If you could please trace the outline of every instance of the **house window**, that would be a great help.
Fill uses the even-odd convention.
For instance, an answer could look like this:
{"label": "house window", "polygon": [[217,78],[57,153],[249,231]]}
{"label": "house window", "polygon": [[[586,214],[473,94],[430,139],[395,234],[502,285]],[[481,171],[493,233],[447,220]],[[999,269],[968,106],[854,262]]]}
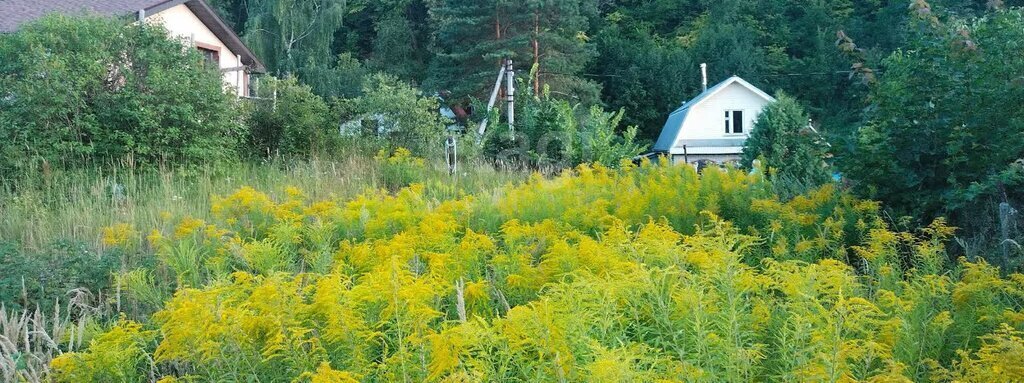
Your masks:
{"label": "house window", "polygon": [[219,57],[220,51],[219,47],[214,46],[208,44],[196,43],[196,48],[204,58],[206,62],[216,68],[219,68]]}
{"label": "house window", "polygon": [[739,110],[731,110],[729,111],[725,111],[725,133],[730,134],[739,134],[744,132],[743,119],[743,111]]}

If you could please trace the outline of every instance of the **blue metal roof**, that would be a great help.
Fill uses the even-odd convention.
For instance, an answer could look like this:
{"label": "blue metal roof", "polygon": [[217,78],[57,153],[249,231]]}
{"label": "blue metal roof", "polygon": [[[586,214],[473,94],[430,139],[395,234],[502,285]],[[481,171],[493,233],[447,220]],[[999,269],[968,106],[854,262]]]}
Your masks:
{"label": "blue metal roof", "polygon": [[656,151],[668,151],[677,139],[679,133],[689,111],[688,103],[670,114],[655,144],[652,149]]}

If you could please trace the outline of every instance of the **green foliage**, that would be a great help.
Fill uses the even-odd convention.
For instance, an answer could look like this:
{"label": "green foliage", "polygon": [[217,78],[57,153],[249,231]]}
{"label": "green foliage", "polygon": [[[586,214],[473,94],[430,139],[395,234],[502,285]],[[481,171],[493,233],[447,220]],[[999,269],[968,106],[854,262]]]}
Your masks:
{"label": "green foliage", "polygon": [[[850,64],[834,45],[836,33],[842,30],[858,38],[864,37],[865,28],[873,32],[882,27],[894,35],[899,23],[882,24],[875,21],[880,5],[846,1],[816,1],[771,0],[754,2],[746,1],[685,2],[671,1],[624,1],[608,6],[595,34],[599,56],[591,66],[602,86],[602,100],[609,106],[626,108],[628,122],[639,126],[645,138],[654,139],[672,110],[701,91],[699,64],[706,63],[711,84],[736,74],[766,90],[783,89],[800,99],[810,101],[811,113],[839,132],[859,116],[861,88],[846,76],[835,72],[849,69]],[[859,41],[868,49],[892,49],[874,41]]]}
{"label": "green foliage", "polygon": [[616,112],[606,112],[598,106],[591,106],[579,124],[579,128],[567,151],[569,164],[595,163],[606,164],[610,166],[617,166],[619,162],[632,159],[643,151],[645,147],[635,142],[637,131],[635,126],[628,127],[620,133],[619,128],[624,115],[624,109]]}
{"label": "green foliage", "polygon": [[634,29],[624,26],[625,22],[609,22],[594,39],[601,57],[593,63],[593,71],[605,75],[602,79],[602,100],[612,109],[623,109],[627,112],[625,118],[626,124],[639,126],[643,138],[657,137],[668,115],[683,102],[688,94],[692,95],[700,87],[700,76],[693,70],[699,65],[687,50],[673,40],[660,37],[649,29]]}
{"label": "green foliage", "polygon": [[56,302],[67,303],[70,291],[82,288],[93,294],[107,289],[110,285],[110,275],[120,267],[122,258],[122,250],[92,250],[87,244],[72,240],[58,240],[38,251],[26,252],[14,243],[0,242],[0,269],[5,270],[0,277],[0,304],[8,308],[17,308],[32,309],[39,307],[49,307]]}
{"label": "green foliage", "polygon": [[416,46],[420,38],[417,33],[424,34],[426,31],[417,31],[407,17],[405,12],[398,12],[399,9],[385,13],[375,24],[376,34],[373,41],[372,57],[367,61],[367,65],[375,70],[393,75],[404,81],[412,81],[420,78],[425,70],[424,56],[427,51],[425,46]]}
{"label": "green foliage", "polygon": [[55,358],[51,365],[57,372],[53,378],[58,382],[146,382],[147,372],[151,366],[146,350],[156,334],[152,331],[145,331],[140,324],[128,321],[120,321],[109,330],[91,341],[89,345],[90,353],[68,353]]}
{"label": "green foliage", "polygon": [[243,131],[233,97],[225,92],[218,71],[210,69],[196,52],[181,49],[180,42],[170,39],[162,28],[143,24],[126,25],[122,20],[49,16],[24,26],[14,33],[0,35],[0,108],[0,168],[28,169],[40,161],[75,166],[87,160],[108,161],[129,157],[137,163],[192,163],[226,160],[234,155]]}
{"label": "green foliage", "polygon": [[367,79],[361,96],[353,99],[341,100],[342,118],[342,133],[366,138],[368,143],[375,141],[387,148],[405,147],[420,156],[439,153],[443,148],[444,133],[447,124],[452,123],[439,114],[439,107],[437,98],[422,95],[421,91],[388,74],[376,74]]}
{"label": "green foliage", "polygon": [[349,53],[341,53],[333,64],[329,65],[317,64],[303,67],[298,70],[298,76],[304,84],[308,84],[316,94],[327,99],[336,97],[345,98],[352,98],[361,95],[364,83],[369,74],[369,70],[360,62]]}
{"label": "green foliage", "polygon": [[414,183],[426,181],[423,176],[425,172],[425,164],[424,160],[413,156],[411,152],[407,149],[399,147],[390,153],[384,150],[379,151],[374,159],[380,166],[382,180],[385,187],[389,190],[398,190],[402,188],[407,187]]}
{"label": "green foliage", "polygon": [[637,128],[631,126],[620,132],[620,126],[625,112],[607,112],[596,105],[584,110],[580,104],[574,104],[551,97],[549,91],[545,91],[542,96],[521,98],[518,107],[515,132],[509,132],[507,124],[491,117],[485,140],[485,153],[497,162],[513,165],[525,165],[537,168],[566,168],[585,163],[598,163],[615,168],[623,159],[629,159],[641,153],[645,148],[636,141]]}
{"label": "green foliage", "polygon": [[[867,121],[859,133],[855,150],[844,164],[845,172],[858,182],[857,187],[864,195],[879,199],[899,213],[926,219],[946,214],[960,215],[982,205],[986,197],[1018,199],[1013,179],[999,176],[1024,154],[1024,135],[1019,134],[1024,115],[1020,109],[999,106],[1024,102],[1024,94],[1018,77],[1024,65],[1015,42],[1024,38],[1024,14],[1020,10],[1002,11],[974,20],[940,20],[933,9],[918,5],[913,11],[917,16],[907,49],[892,54],[884,62],[884,74],[872,88]],[[1012,182],[991,188],[979,187],[999,179]]]}
{"label": "green foliage", "polygon": [[330,110],[322,98],[313,93],[310,87],[299,83],[293,76],[283,80],[269,79],[260,96],[265,96],[251,102],[252,109],[247,118],[249,127],[248,143],[252,154],[265,156],[276,155],[303,156],[329,152],[335,147],[339,138]]}
{"label": "green foliage", "polygon": [[[1024,326],[1024,277],[975,259],[952,261],[945,248],[954,231],[941,220],[914,232],[894,232],[886,225],[877,203],[857,199],[825,180],[823,144],[806,129],[807,113],[788,96],[768,108],[754,128],[744,162],[763,157],[768,173],[709,168],[699,175],[690,167],[619,162],[640,152],[635,125],[652,137],[669,110],[699,89],[696,63],[709,62],[712,80],[736,73],[767,89],[782,88],[797,96],[840,148],[867,88],[840,71],[851,69],[843,53],[856,56],[855,73],[888,54],[876,83],[871,79],[867,125],[855,135],[856,150],[839,158],[861,193],[882,199],[923,222],[947,212],[958,222],[994,201],[1016,201],[1024,178],[1020,111],[992,106],[1022,104],[1020,45],[1024,15],[1020,10],[988,12],[1004,2],[914,1],[909,17],[904,4],[841,0],[540,2],[213,0],[275,72],[297,76],[273,85],[279,98],[252,104],[251,135],[244,134],[216,75],[153,28],[50,18],[1,39],[0,66],[0,153],[9,163],[0,163],[0,271],[0,302],[22,305],[21,276],[30,306],[79,286],[110,292],[110,272],[118,266],[116,305],[135,320],[119,321],[81,350],[83,322],[69,336],[32,318],[36,330],[12,333],[11,316],[0,314],[0,376],[43,381],[604,381],[1020,381]],[[500,57],[514,57],[518,69],[539,61],[519,92],[515,135],[493,114],[485,149],[499,162],[507,158],[544,170],[591,162],[560,175],[490,190],[516,176],[470,166],[451,176],[432,161],[445,135],[438,102],[408,83],[452,90],[456,107],[487,94]],[[131,157],[147,162],[229,158],[239,137],[262,153],[278,152],[302,156],[335,150],[333,115],[342,116],[341,130],[356,137],[355,152],[386,148],[374,159],[356,156],[339,162],[244,164],[176,173],[112,169],[116,176],[82,177],[36,163]],[[40,178],[26,184],[10,183],[11,168],[39,170]],[[25,368],[26,354],[43,362],[57,355],[50,375]],[[22,355],[18,345],[51,344]],[[99,243],[51,242],[65,236]],[[607,109],[595,106],[599,88]],[[946,12],[976,19],[936,17]],[[342,97],[329,106],[319,97]]]}
{"label": "green foliage", "polygon": [[[808,117],[797,101],[788,95],[781,93],[776,96],[776,101],[765,107],[760,114],[744,147],[741,164],[744,168],[752,169],[754,161],[760,160],[772,179],[778,183],[784,179],[786,183],[805,185],[811,189],[829,180],[829,168],[824,160],[828,153],[827,143],[810,124]],[[799,194],[804,190],[791,191],[785,194]]]}
{"label": "green foliage", "polygon": [[347,2],[342,0],[305,1],[301,0],[250,0],[240,5],[246,12],[245,30],[241,34],[246,42],[272,73],[285,77],[299,73],[299,69],[308,66],[327,65],[335,55],[331,49],[334,39],[334,33],[340,26],[347,8]]}
{"label": "green foliage", "polygon": [[[548,84],[556,97],[586,106],[600,104],[611,110],[626,109],[625,124],[638,126],[640,139],[654,139],[671,109],[700,92],[699,62],[708,62],[712,82],[737,74],[768,91],[783,89],[806,103],[805,107],[836,146],[852,144],[852,132],[859,122],[867,88],[846,73],[852,65],[844,49],[837,49],[837,38],[851,37],[856,43],[849,47],[861,56],[857,63],[870,66],[906,43],[908,23],[907,2],[770,0],[756,1],[677,1],[673,0],[592,2],[573,0],[543,1],[442,1],[410,0],[318,2],[319,8],[289,0],[215,0],[214,5],[238,32],[259,47],[256,52],[273,68],[292,51],[291,71],[322,96],[351,95],[329,85],[342,68],[332,61],[338,54],[348,54],[374,71],[389,73],[431,92],[452,91],[451,104],[467,108],[473,98],[486,99],[501,58],[512,57],[523,78],[531,78],[525,89],[538,93]],[[932,0],[934,9],[972,17],[1002,6],[1021,6],[1020,0],[994,1]],[[533,42],[537,40],[539,84],[534,88],[535,77],[525,75],[534,64]],[[283,25],[308,26],[312,36],[295,33],[292,40]],[[478,109],[473,117],[478,121],[484,117]],[[283,42],[296,40],[291,47]]]}

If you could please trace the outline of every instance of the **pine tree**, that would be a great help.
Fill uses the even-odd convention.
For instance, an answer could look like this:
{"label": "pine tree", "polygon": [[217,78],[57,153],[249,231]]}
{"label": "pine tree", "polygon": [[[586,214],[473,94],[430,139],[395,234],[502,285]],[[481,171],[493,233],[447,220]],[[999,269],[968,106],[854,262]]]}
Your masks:
{"label": "pine tree", "polygon": [[598,12],[592,3],[580,0],[523,1],[494,0],[476,1],[441,0],[430,9],[430,17],[434,27],[434,54],[427,83],[434,88],[450,91],[455,99],[465,101],[472,97],[485,98],[492,86],[502,59],[510,57],[521,73],[529,73],[530,68],[537,67],[530,81],[530,91],[537,96],[545,85],[549,86],[554,94],[589,103],[596,100],[596,84],[579,77],[587,62],[596,54],[586,34],[590,21]]}

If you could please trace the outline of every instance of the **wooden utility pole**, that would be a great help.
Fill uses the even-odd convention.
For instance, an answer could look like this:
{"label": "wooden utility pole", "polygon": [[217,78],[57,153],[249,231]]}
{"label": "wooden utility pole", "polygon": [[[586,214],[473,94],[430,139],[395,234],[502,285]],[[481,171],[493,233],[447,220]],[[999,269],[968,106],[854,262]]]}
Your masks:
{"label": "wooden utility pole", "polygon": [[540,77],[539,54],[539,10],[534,10],[534,32],[532,41],[533,51],[533,70],[534,74],[533,89],[535,98],[540,96]]}
{"label": "wooden utility pole", "polygon": [[500,41],[501,37],[501,31],[500,14],[498,6],[496,4],[495,11],[495,39]]}

